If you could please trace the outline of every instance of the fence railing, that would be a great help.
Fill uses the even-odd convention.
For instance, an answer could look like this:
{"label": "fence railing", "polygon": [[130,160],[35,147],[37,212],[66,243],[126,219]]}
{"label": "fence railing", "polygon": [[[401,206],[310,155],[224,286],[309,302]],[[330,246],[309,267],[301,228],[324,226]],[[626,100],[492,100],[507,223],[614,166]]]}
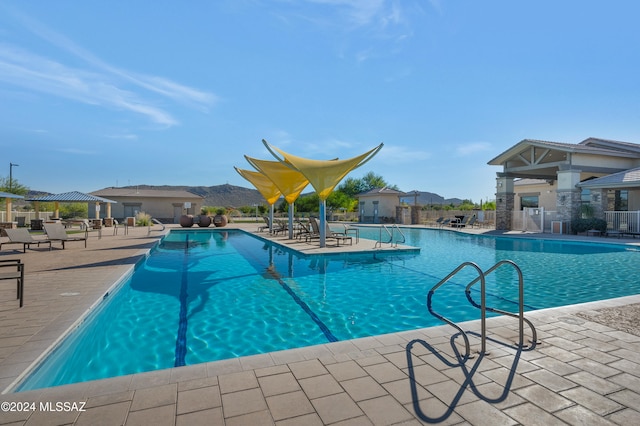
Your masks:
{"label": "fence railing", "polygon": [[605,211],[605,219],[607,223],[607,230],[611,231],[615,231],[635,233],[640,233],[640,210],[638,211]]}
{"label": "fence railing", "polygon": [[437,219],[441,217],[446,219],[458,216],[476,215],[477,221],[481,226],[486,226],[490,227],[495,226],[496,213],[495,210],[420,210],[420,224],[436,224]]}
{"label": "fence railing", "polygon": [[[31,220],[36,219],[35,212],[33,211],[15,211],[15,210],[11,212],[12,221],[17,222],[16,217],[25,217],[25,223],[29,224]],[[49,216],[53,215],[53,212],[39,212],[39,218],[42,219],[49,218]],[[6,211],[0,211],[0,222],[6,222],[7,214],[6,216]]]}

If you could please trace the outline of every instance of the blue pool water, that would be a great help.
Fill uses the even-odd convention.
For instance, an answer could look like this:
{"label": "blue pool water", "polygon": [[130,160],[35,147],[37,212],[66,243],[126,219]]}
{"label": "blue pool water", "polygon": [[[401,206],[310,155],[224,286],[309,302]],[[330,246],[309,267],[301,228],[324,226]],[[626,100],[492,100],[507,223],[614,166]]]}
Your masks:
{"label": "blue pool water", "polygon": [[[119,289],[108,296],[98,309],[51,354],[18,389],[26,390],[223,359],[443,324],[428,313],[425,303],[427,293],[433,286],[461,263],[472,260],[485,270],[501,260],[510,259],[519,264],[525,279],[525,303],[528,310],[585,302],[639,293],[638,265],[640,250],[620,245],[594,244],[481,236],[438,230],[406,229],[407,245],[421,247],[421,254],[353,254],[304,257],[240,231],[200,230],[172,231]],[[478,319],[478,311],[467,302],[463,288],[475,277],[472,271],[464,270],[436,292],[433,309],[456,321]],[[487,280],[488,305],[517,312],[517,273],[511,268],[501,268]],[[362,228],[361,238],[377,239],[379,230]]]}

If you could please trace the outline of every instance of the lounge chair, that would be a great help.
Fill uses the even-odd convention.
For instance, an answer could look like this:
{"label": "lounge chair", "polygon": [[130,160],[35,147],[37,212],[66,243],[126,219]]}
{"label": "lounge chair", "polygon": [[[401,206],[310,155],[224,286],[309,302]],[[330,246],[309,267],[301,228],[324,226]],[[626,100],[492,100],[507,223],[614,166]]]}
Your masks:
{"label": "lounge chair", "polygon": [[[17,297],[20,301],[20,307],[24,306],[23,305],[24,281],[24,264],[18,259],[9,259],[5,260],[0,260],[0,280],[11,280],[15,279],[17,282]],[[11,269],[15,268],[15,270]]]}
{"label": "lounge chair", "polygon": [[295,235],[297,239],[301,239],[304,235],[305,239],[307,235],[311,235],[311,231],[307,225],[299,220],[296,220],[297,226],[296,234]]}
{"label": "lounge chair", "polygon": [[339,247],[341,240],[343,243],[348,240],[350,243],[351,246],[352,244],[352,237],[347,235],[346,232],[346,228],[344,232],[339,232],[333,231],[331,230],[328,222],[325,222],[325,233],[326,238],[331,238],[336,239],[336,242]]}
{"label": "lounge chair", "polygon": [[288,222],[287,222],[282,219],[274,218],[274,226],[272,230],[272,234],[278,235],[280,232],[284,232],[283,233],[288,231]]}
{"label": "lounge chair", "polygon": [[84,241],[85,248],[87,247],[88,231],[89,230],[85,230],[84,237],[78,236],[72,236],[67,234],[65,229],[63,225],[59,223],[44,223],[45,232],[49,240],[54,241],[61,241],[63,250],[65,247],[65,242],[76,241]]}
{"label": "lounge chair", "polygon": [[445,226],[446,226],[451,223],[451,219],[449,218],[447,218],[440,222],[439,227],[441,228]]}
{"label": "lounge chair", "polygon": [[318,219],[313,217],[309,217],[309,223],[311,227],[310,232],[310,233],[305,235],[305,241],[309,241],[310,239],[319,238],[320,236],[319,226]]}
{"label": "lounge chair", "polygon": [[3,244],[23,244],[23,252],[27,253],[26,252],[27,247],[33,244],[38,244],[38,248],[41,243],[48,243],[51,250],[51,241],[42,239],[38,240],[33,238],[32,236],[26,228],[18,228],[16,229],[6,229],[4,230],[10,240],[8,242],[0,243],[0,250]]}
{"label": "lounge chair", "polygon": [[470,216],[469,215],[465,216],[464,215],[463,219],[458,222],[454,223],[453,222],[453,226],[459,229],[473,224],[471,223],[470,225],[471,220],[475,218],[475,215]]}
{"label": "lounge chair", "polygon": [[258,227],[258,232],[262,232],[266,229],[270,229],[270,226],[269,217],[265,216],[262,216],[263,220],[265,223],[265,225],[262,225]]}

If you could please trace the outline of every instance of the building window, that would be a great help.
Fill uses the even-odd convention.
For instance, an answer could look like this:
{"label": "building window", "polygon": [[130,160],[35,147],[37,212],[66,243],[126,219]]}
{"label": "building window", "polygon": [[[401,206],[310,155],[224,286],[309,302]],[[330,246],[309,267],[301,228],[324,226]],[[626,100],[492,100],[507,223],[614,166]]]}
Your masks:
{"label": "building window", "polygon": [[608,209],[616,211],[628,211],[628,190],[609,190],[607,194],[608,198]]}
{"label": "building window", "polygon": [[539,206],[539,196],[535,195],[535,196],[530,195],[528,196],[521,196],[521,203],[520,210],[522,210],[525,208],[538,208]]}

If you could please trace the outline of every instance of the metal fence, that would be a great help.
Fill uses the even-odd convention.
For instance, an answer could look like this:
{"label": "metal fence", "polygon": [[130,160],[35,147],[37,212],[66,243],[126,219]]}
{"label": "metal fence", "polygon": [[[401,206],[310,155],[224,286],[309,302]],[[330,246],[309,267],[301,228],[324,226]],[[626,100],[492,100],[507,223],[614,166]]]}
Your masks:
{"label": "metal fence", "polygon": [[614,231],[634,233],[640,233],[640,211],[605,211],[605,219],[607,223],[607,231]]}
{"label": "metal fence", "polygon": [[558,221],[557,215],[557,211],[547,211],[542,207],[537,208],[524,208],[520,211],[514,211],[512,218],[512,230],[519,230],[525,232],[568,233],[568,223]]}

